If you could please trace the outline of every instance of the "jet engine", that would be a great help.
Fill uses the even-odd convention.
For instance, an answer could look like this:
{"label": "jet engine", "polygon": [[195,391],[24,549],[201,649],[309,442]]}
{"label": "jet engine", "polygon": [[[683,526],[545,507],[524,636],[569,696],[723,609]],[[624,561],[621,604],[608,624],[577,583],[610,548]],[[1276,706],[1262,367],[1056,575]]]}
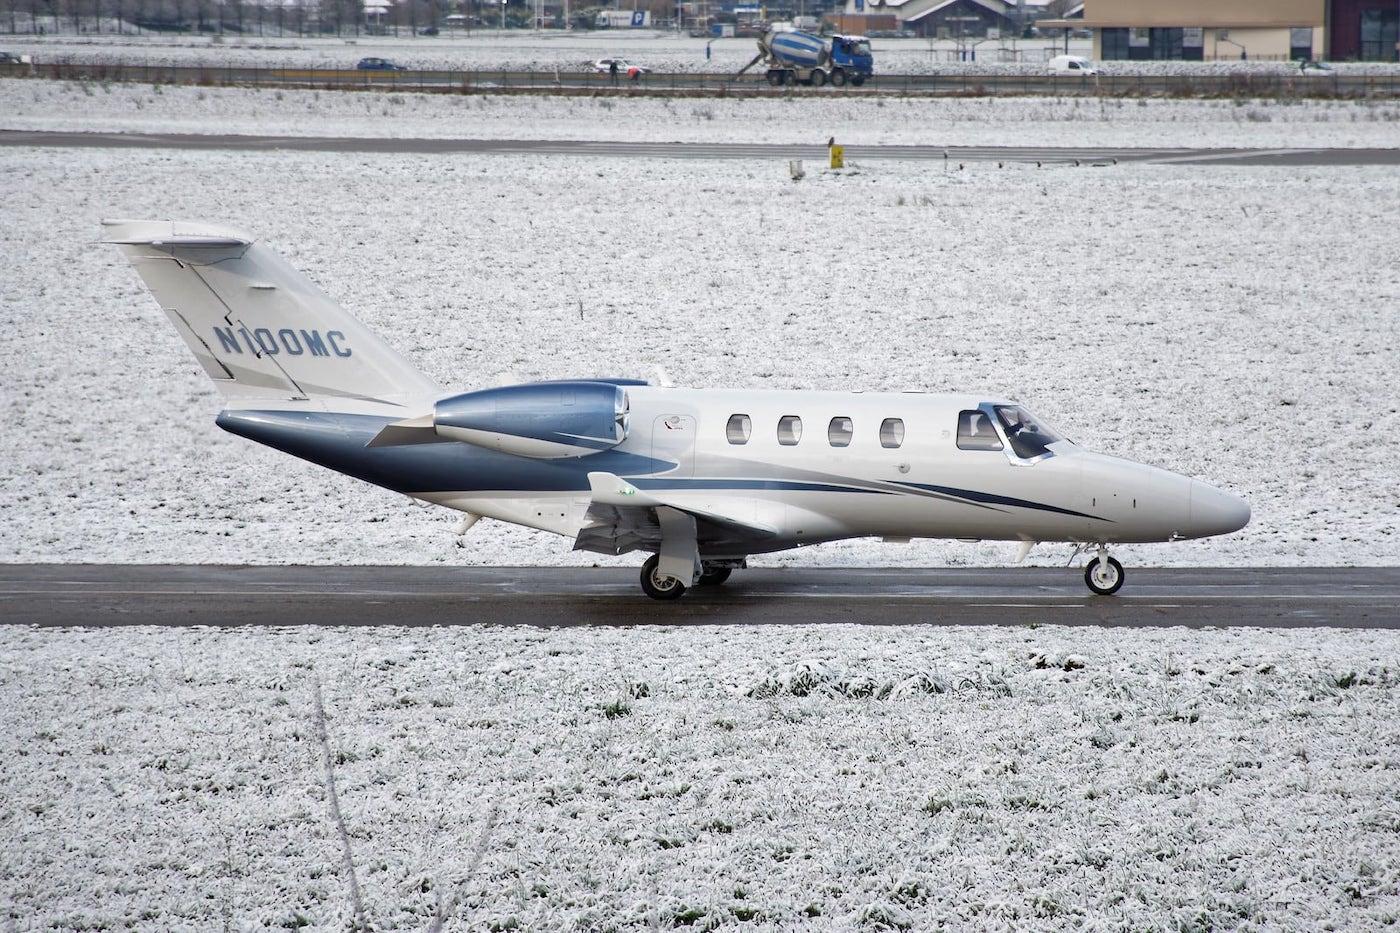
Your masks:
{"label": "jet engine", "polygon": [[614,383],[582,381],[566,381],[529,384],[472,391],[437,401],[432,416],[432,429],[440,437],[526,457],[548,459],[580,457],[610,449],[625,441],[629,428],[629,401],[625,387]]}

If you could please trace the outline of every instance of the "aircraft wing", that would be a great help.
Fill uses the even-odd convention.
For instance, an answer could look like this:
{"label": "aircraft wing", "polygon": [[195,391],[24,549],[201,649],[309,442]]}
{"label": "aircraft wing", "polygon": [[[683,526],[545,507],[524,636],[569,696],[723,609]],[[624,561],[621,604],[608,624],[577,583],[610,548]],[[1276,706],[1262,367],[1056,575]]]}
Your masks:
{"label": "aircraft wing", "polygon": [[657,509],[673,509],[695,518],[697,544],[704,546],[739,546],[772,538],[777,529],[728,516],[713,508],[698,508],[665,495],[640,490],[622,478],[607,472],[588,473],[592,496],[584,524],[575,541],[575,549],[616,555],[651,545],[659,545],[661,537],[661,521]]}

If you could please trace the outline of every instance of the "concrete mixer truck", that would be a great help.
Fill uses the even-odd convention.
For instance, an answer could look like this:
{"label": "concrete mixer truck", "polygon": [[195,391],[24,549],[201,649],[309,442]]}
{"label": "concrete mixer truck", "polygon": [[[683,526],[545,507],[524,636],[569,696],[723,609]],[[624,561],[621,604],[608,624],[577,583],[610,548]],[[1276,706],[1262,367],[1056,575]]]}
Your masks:
{"label": "concrete mixer truck", "polygon": [[834,86],[861,85],[873,74],[873,56],[868,38],[858,36],[834,36],[827,38],[799,31],[769,31],[759,38],[759,54],[737,73],[736,78],[761,62],[766,63],[768,84],[778,86],[801,83],[819,87],[829,82]]}

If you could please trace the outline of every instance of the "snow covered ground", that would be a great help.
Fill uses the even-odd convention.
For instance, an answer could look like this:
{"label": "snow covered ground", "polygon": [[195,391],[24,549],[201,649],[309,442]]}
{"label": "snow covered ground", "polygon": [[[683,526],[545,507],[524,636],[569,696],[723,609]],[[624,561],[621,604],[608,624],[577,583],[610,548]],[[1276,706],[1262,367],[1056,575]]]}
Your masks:
{"label": "snow covered ground", "polygon": [[[1394,206],[1400,199],[1400,172],[1388,168],[1014,167],[879,163],[792,183],[785,163],[525,157],[7,149],[0,158],[0,353],[6,372],[0,400],[0,561],[547,563],[586,561],[564,539],[483,522],[456,548],[454,518],[217,431],[217,397],[125,261],[95,241],[100,217],[213,217],[260,235],[450,389],[562,376],[647,375],[660,363],[680,385],[962,390],[1017,395],[1084,445],[1199,476],[1251,500],[1254,523],[1231,537],[1127,552],[1125,561],[1170,564],[1392,564],[1400,559],[1400,486],[1396,480],[1399,267],[1394,263]],[[772,559],[822,564],[990,564],[1011,558],[1010,545],[849,542]],[[852,234],[845,243],[822,234],[833,216]]]}
{"label": "snow covered ground", "polygon": [[[706,59],[707,40],[664,32],[615,30],[584,33],[479,32],[474,36],[329,38],[257,36],[212,38],[183,36],[0,36],[0,48],[32,55],[39,62],[350,68],[363,56],[386,57],[411,68],[457,70],[584,70],[599,58],[620,55],[658,71],[730,74],[739,71],[756,53],[756,40],[747,37],[713,40]],[[953,40],[875,38],[872,42],[878,71],[884,74],[1045,74],[1046,60],[1064,49],[1056,40],[1012,40],[978,45],[976,61],[966,61]],[[1214,62],[1104,62],[1109,74],[1297,74],[1293,62],[1226,60]],[[1347,73],[1396,74],[1400,67],[1393,63],[1337,63],[1336,68]],[[1089,40],[1072,40],[1070,52],[1092,57]]]}
{"label": "snow covered ground", "polygon": [[1200,147],[1400,147],[1400,101],[1303,101],[1135,100],[1075,98],[811,99],[776,100],[465,96],[387,92],[326,92],[0,79],[0,129],[360,136],[587,139],[658,141],[813,143],[834,135],[847,144]]}
{"label": "snow covered ground", "polygon": [[1400,923],[1400,636],[1393,632],[806,627],[532,631],[523,628],[48,631],[0,627],[0,793],[0,911],[11,929],[348,929],[357,914],[374,928],[495,930],[656,929],[836,930],[1381,929]]}

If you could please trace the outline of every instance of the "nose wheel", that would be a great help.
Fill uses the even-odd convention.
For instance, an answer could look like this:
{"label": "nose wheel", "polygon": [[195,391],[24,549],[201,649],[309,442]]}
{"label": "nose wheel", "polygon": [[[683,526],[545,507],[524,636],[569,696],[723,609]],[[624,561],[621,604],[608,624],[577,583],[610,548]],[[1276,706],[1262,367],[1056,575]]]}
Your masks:
{"label": "nose wheel", "polygon": [[1125,572],[1120,562],[1107,554],[1106,549],[1100,548],[1098,556],[1091,560],[1085,569],[1085,581],[1089,589],[1096,594],[1105,596],[1115,594],[1122,586],[1125,579]]}

